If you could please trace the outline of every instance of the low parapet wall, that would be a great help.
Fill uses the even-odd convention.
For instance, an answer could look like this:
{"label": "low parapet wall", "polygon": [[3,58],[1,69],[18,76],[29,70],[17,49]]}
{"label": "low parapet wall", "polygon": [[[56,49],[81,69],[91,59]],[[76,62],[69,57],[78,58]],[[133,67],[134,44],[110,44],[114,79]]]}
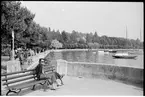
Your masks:
{"label": "low parapet wall", "polygon": [[140,68],[125,67],[121,66],[107,65],[102,63],[96,64],[98,63],[93,63],[77,62],[67,62],[67,75],[70,76],[80,76],[84,77],[99,78],[110,78],[108,79],[118,80],[131,83],[136,84],[143,85],[143,74],[144,70]]}

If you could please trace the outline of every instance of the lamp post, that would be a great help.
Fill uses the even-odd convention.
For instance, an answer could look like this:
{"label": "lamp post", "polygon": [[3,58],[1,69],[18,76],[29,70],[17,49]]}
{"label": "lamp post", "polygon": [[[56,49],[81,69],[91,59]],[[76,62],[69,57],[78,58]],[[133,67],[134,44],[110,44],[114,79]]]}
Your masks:
{"label": "lamp post", "polygon": [[14,31],[12,31],[12,53],[11,60],[14,60],[14,53],[15,55],[14,48]]}

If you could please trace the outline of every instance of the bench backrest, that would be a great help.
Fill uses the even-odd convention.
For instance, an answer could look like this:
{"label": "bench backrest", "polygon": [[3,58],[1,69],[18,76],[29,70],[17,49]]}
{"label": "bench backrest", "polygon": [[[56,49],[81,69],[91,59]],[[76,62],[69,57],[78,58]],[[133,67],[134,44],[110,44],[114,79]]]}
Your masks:
{"label": "bench backrest", "polygon": [[28,70],[16,72],[9,73],[5,73],[1,75],[3,83],[3,86],[7,85],[6,86],[8,87],[15,84],[19,84],[23,82],[31,81],[36,79],[36,74],[34,69],[32,70]]}
{"label": "bench backrest", "polygon": [[55,66],[44,65],[43,68],[44,72],[46,73],[50,73],[55,71]]}
{"label": "bench backrest", "polygon": [[[32,70],[17,71],[19,72],[6,73],[2,74],[1,77],[3,82],[2,83],[3,86],[7,86],[8,87],[12,85],[20,84],[21,83],[25,83],[29,81],[32,81],[37,80],[36,73],[35,69],[30,69]],[[47,69],[45,71],[49,72],[53,72],[55,70],[54,67],[51,66],[44,69]]]}

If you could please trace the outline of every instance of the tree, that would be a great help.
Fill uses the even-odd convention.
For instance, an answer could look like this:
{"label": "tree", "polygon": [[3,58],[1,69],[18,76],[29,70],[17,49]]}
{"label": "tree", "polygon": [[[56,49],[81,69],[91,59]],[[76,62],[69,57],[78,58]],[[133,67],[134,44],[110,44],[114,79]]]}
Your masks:
{"label": "tree", "polygon": [[44,43],[46,48],[49,48],[51,44],[50,40],[45,40]]}
{"label": "tree", "polygon": [[63,44],[62,46],[62,42],[61,44],[58,40],[54,39],[55,40],[52,40],[50,47],[53,48],[57,49],[58,48],[62,48]]}
{"label": "tree", "polygon": [[66,43],[70,40],[69,39],[67,33],[63,30],[62,33],[62,35],[63,43],[67,42]]}
{"label": "tree", "polygon": [[86,36],[86,42],[88,43],[92,43],[93,41],[93,34],[91,33],[87,33]]}
{"label": "tree", "polygon": [[83,37],[79,39],[78,43],[83,44],[87,43],[86,42],[86,39]]}
{"label": "tree", "polygon": [[97,49],[100,47],[100,44],[96,42],[92,44],[95,45],[93,47]]}
{"label": "tree", "polygon": [[77,43],[79,38],[79,33],[77,31],[73,30],[70,36],[71,40],[71,43]]}
{"label": "tree", "polygon": [[95,32],[93,37],[92,42],[96,42],[100,43],[98,34],[96,33],[98,32]]}
{"label": "tree", "polygon": [[[85,44],[89,44],[91,46],[89,47],[97,46],[99,43],[100,47],[113,48],[113,47],[118,48],[125,48],[129,47],[138,48],[143,48],[143,43],[140,42],[138,38],[138,40],[131,39],[126,40],[125,38],[117,37],[110,37],[103,35],[105,36],[99,37],[96,31],[94,34],[90,33],[85,34],[74,30],[70,33],[65,31],[64,29],[61,34],[59,30],[56,31],[50,28],[43,27],[38,24],[34,21],[33,20],[35,16],[35,14],[31,13],[26,7],[22,7],[20,1],[2,1],[1,4],[1,39],[3,44],[11,44],[11,37],[12,39],[11,33],[12,29],[15,33],[15,47],[19,47],[20,44],[24,45],[33,44],[37,45],[41,47],[49,47],[50,45],[53,47],[57,48],[62,47],[62,44],[63,42],[64,48],[83,48]],[[51,41],[56,39],[58,41],[53,43],[58,45],[56,46],[51,45]],[[97,42],[98,44],[95,43]],[[126,45],[127,43],[127,47]]]}
{"label": "tree", "polygon": [[88,43],[88,47],[92,49],[93,47],[93,43]]}
{"label": "tree", "polygon": [[[20,6],[21,3],[18,1],[2,1],[1,4],[2,11],[1,20],[2,18],[1,25],[1,30],[2,28],[1,35],[2,35],[1,38],[3,38],[3,41],[7,41],[7,43],[10,43],[11,41],[11,31],[13,30],[15,32],[16,40],[20,40],[19,39],[23,38],[23,34],[29,27],[35,15],[30,12],[27,8],[23,7]],[[18,36],[18,39],[17,38]]]}

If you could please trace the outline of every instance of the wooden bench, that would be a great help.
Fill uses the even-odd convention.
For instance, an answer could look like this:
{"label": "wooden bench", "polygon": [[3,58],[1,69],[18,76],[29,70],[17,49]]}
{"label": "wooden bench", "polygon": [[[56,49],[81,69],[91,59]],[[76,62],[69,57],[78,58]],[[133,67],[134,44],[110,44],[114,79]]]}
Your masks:
{"label": "wooden bench", "polygon": [[[18,96],[18,94],[22,89],[27,88],[32,86],[32,90],[35,90],[35,85],[39,84],[44,85],[45,85],[46,81],[47,80],[37,80],[36,73],[35,69],[31,69],[33,70],[27,70],[16,72],[9,73],[5,73],[1,75],[2,81],[2,85],[6,87],[5,88],[9,91],[5,94],[8,95],[10,92],[17,93]],[[54,67],[55,66],[47,66],[46,65],[47,69],[46,71],[50,73],[51,73],[55,70]]]}

